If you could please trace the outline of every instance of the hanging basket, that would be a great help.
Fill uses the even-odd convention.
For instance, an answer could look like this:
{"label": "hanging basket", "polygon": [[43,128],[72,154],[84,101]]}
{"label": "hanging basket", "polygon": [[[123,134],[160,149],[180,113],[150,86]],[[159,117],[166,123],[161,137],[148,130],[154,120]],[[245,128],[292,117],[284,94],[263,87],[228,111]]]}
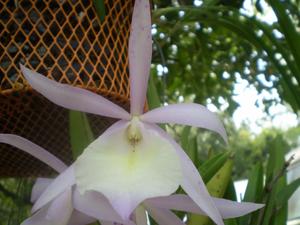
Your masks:
{"label": "hanging basket", "polygon": [[[106,14],[103,21],[100,21],[96,13],[92,0],[46,0],[28,0],[20,1],[5,0],[0,2],[0,132],[16,134],[26,138],[43,147],[61,159],[69,165],[72,161],[72,155],[69,141],[68,122],[68,111],[52,103],[39,94],[29,86],[18,68],[20,63],[54,80],[87,89],[106,97],[124,108],[128,108],[129,93],[127,48],[133,4],[132,0],[105,0]],[[29,155],[7,145],[0,144],[0,177],[7,177],[48,176],[53,170]],[[114,122],[113,120],[93,115],[88,115],[89,121],[96,136]]]}

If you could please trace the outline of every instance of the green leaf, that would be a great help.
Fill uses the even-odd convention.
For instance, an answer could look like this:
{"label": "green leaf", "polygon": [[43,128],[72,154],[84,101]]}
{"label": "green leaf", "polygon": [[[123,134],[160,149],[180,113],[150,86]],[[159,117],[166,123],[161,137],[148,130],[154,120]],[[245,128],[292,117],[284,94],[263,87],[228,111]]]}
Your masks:
{"label": "green leaf", "polygon": [[198,147],[197,138],[195,135],[193,138],[192,136],[188,145],[187,151],[186,151],[189,157],[192,159],[195,166],[198,167],[199,163],[198,152]]}
{"label": "green leaf", "polygon": [[150,75],[149,80],[147,95],[147,97],[149,109],[153,109],[159,107],[160,107],[160,99],[158,93],[153,76],[154,75]]}
{"label": "green leaf", "polygon": [[279,225],[286,224],[287,219],[288,215],[288,203],[286,202],[283,207],[278,210],[275,210],[274,214],[276,215],[273,217],[272,218],[272,225]]}
{"label": "green leaf", "polygon": [[277,197],[276,202],[277,207],[281,207],[280,208],[286,204],[286,203],[296,190],[299,188],[300,184],[300,178],[298,178],[288,185],[284,187],[284,188],[280,190]]}
{"label": "green leaf", "polygon": [[267,173],[266,182],[269,183],[278,175],[283,168],[283,167],[285,163],[285,156],[287,145],[284,140],[282,136],[283,135],[278,135],[274,140],[272,143],[271,142],[268,149],[269,153],[269,157],[267,167]]}
{"label": "green leaf", "polygon": [[279,210],[277,210],[276,201],[279,194],[279,190],[282,190],[286,185],[286,181],[285,160],[285,156],[286,144],[282,136],[278,135],[274,141],[270,144],[269,148],[269,152],[270,156],[268,162],[267,172],[266,179],[266,186],[265,190],[266,190],[265,196],[266,200],[266,207],[264,208],[263,221],[262,225],[279,225],[278,222],[287,221],[287,204]]}
{"label": "green leaf", "polygon": [[[160,99],[158,93],[153,76],[154,75],[150,75],[149,80],[147,94],[147,99],[148,107],[151,111],[151,109],[157,108],[161,106],[160,101]],[[166,128],[165,124],[159,124],[159,125],[162,129],[166,130]]]}
{"label": "green leaf", "polygon": [[239,225],[236,219],[234,218],[230,219],[228,219],[224,220],[224,224],[227,225]]}
{"label": "green leaf", "polygon": [[[206,168],[210,167],[212,163],[213,163],[223,156],[225,154],[227,154],[227,152],[221,152],[223,153],[219,153],[208,157],[208,159],[201,164],[198,169],[202,175],[202,173],[205,173]],[[227,159],[223,162],[225,163],[225,162]]]}
{"label": "green leaf", "polygon": [[287,42],[294,57],[296,62],[295,65],[299,65],[300,61],[300,35],[298,31],[297,33],[296,27],[291,20],[291,19],[287,12],[284,2],[276,0],[270,0],[269,2],[275,13],[278,19],[278,21],[287,41]]}
{"label": "green leaf", "polygon": [[106,14],[105,6],[104,1],[105,0],[95,0],[93,1],[96,9],[96,11],[101,22],[103,22],[105,18]]}
{"label": "green leaf", "polygon": [[184,150],[185,150],[189,147],[190,137],[191,127],[189,126],[185,126],[182,131],[181,134],[181,145]]}
{"label": "green leaf", "polygon": [[69,129],[71,146],[72,148],[73,158],[76,159],[83,151],[94,139],[94,137],[87,118],[86,114],[81,112],[69,110]]}
{"label": "green leaf", "polygon": [[226,192],[224,196],[225,198],[233,201],[237,201],[237,197],[235,189],[233,180],[231,179],[229,182]]}
{"label": "green leaf", "polygon": [[205,183],[206,183],[222,168],[228,159],[230,154],[230,152],[224,152],[226,153],[221,153],[214,156],[210,159],[204,162],[198,169],[204,182]]}
{"label": "green leaf", "polygon": [[233,165],[233,159],[231,158],[229,158],[225,163],[219,170],[209,181],[207,184],[207,188],[210,194],[215,197],[223,197],[231,180],[232,169]]}
{"label": "green leaf", "polygon": [[[263,180],[264,176],[263,171],[263,167],[262,163],[258,163],[253,169],[253,170],[250,175],[247,186],[245,194],[243,201],[248,202],[260,202],[263,190]],[[249,214],[238,219],[240,225],[248,225],[252,219],[252,215],[255,217],[254,214]]]}
{"label": "green leaf", "polygon": [[263,191],[263,180],[264,178],[263,167],[262,163],[258,163],[254,168],[250,176],[246,190],[245,195],[243,200],[247,202],[254,202],[259,201]]}

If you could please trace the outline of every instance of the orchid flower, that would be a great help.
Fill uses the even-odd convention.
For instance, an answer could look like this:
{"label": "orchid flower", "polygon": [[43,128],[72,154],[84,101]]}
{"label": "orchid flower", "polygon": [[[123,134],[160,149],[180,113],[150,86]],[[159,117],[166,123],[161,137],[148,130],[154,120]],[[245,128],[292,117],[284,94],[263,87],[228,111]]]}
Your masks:
{"label": "orchid flower", "polygon": [[[95,192],[90,192],[82,196],[75,188],[75,191],[69,189],[65,191],[57,197],[50,203],[43,207],[31,217],[25,220],[21,225],[85,225],[98,220],[104,225],[115,225],[117,220],[119,224],[146,225],[147,223],[146,211],[156,220],[158,224],[177,224],[181,225],[185,224],[170,210],[176,210],[190,212],[203,215],[205,214],[187,195],[174,195],[149,199],[143,202],[143,205],[138,207],[135,211],[135,222],[123,221],[112,208],[105,197]],[[4,143],[9,144],[37,158],[51,167],[59,173],[65,170],[67,167],[63,162],[47,151],[31,142],[23,138],[16,135],[6,134],[0,134],[0,143]],[[232,201],[215,198],[213,199],[223,218],[231,218],[244,215],[263,206],[261,204],[243,203],[232,202]],[[38,178],[32,189],[31,202],[34,203],[54,180],[47,178]],[[74,206],[77,210],[73,208]]]}
{"label": "orchid flower", "polygon": [[[75,209],[76,208],[83,209],[89,200],[88,196],[80,196],[76,188],[72,188],[70,187],[65,190],[50,202],[44,206],[30,217],[24,221],[21,225],[87,225],[97,220],[104,221],[115,221],[131,225],[135,224],[123,221],[111,206],[106,198],[101,195],[97,195],[98,202],[96,208],[101,211],[97,212],[97,217],[94,218]],[[67,166],[59,159],[43,148],[19,136],[11,134],[0,134],[0,143],[3,143],[11,145],[33,156],[46,164],[59,173],[61,173],[66,170]],[[38,178],[35,183],[32,190],[31,201],[33,203],[39,198],[45,189],[52,183],[54,179],[44,178]]]}
{"label": "orchid flower", "polygon": [[[119,106],[100,96],[87,90],[56,82],[21,65],[21,69],[28,82],[34,89],[54,103],[65,108],[120,119],[103,134],[90,144],[72,165],[58,176],[46,189],[37,200],[33,208],[34,212],[43,207],[65,191],[75,186],[79,192],[79,197],[92,193],[100,193],[104,195],[123,220],[127,221],[139,204],[150,198],[168,196],[175,192],[180,185],[196,205],[218,225],[223,225],[222,216],[214,201],[210,196],[197,170],[189,158],[179,145],[154,123],[173,123],[187,125],[209,129],[221,135],[226,142],[227,139],[225,129],[215,114],[198,104],[178,104],[162,107],[143,113],[152,55],[151,21],[149,0],[136,0],[133,13],[129,43],[130,98],[131,105],[129,113]],[[91,198],[90,204],[97,204],[97,198]]]}

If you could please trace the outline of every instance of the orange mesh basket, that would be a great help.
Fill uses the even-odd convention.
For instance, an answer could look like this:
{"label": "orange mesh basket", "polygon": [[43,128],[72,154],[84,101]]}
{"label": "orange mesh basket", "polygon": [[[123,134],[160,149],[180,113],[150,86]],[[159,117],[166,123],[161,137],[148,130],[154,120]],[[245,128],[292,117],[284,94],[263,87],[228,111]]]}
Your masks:
{"label": "orange mesh basket", "polygon": [[[72,155],[69,140],[68,125],[68,110],[55,105],[33,90],[26,82],[19,69],[19,62],[54,80],[87,89],[106,97],[125,108],[128,108],[129,102],[128,65],[127,48],[133,4],[132,0],[105,0],[106,15],[104,21],[100,21],[96,13],[92,0],[26,0],[20,1],[5,0],[0,2],[0,132],[17,134],[30,140],[48,150],[69,165],[72,161]],[[47,176],[53,172],[50,168],[29,155],[7,145],[0,144],[0,177],[7,177]],[[88,115],[94,134],[98,135],[113,122],[113,120],[93,115]]]}

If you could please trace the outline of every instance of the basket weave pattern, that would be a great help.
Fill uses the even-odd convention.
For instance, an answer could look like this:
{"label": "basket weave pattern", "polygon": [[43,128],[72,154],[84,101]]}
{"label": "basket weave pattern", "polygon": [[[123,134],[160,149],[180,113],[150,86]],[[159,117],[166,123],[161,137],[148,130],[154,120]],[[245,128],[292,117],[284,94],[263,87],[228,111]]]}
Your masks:
{"label": "basket weave pattern", "polygon": [[[34,91],[26,82],[19,69],[19,62],[36,71],[62,83],[66,83],[93,91],[106,97],[127,109],[129,93],[127,47],[130,23],[133,4],[131,0],[105,0],[106,13],[105,20],[101,22],[96,14],[92,1],[65,0],[49,1],[32,0],[20,1],[7,1],[0,1],[0,133],[12,133],[20,135],[47,149],[68,164],[72,163],[68,130],[68,111],[55,105]],[[49,175],[52,170],[29,155],[9,146],[0,144],[0,176],[36,176]],[[97,136],[114,121],[92,115],[88,115],[94,132]]]}

